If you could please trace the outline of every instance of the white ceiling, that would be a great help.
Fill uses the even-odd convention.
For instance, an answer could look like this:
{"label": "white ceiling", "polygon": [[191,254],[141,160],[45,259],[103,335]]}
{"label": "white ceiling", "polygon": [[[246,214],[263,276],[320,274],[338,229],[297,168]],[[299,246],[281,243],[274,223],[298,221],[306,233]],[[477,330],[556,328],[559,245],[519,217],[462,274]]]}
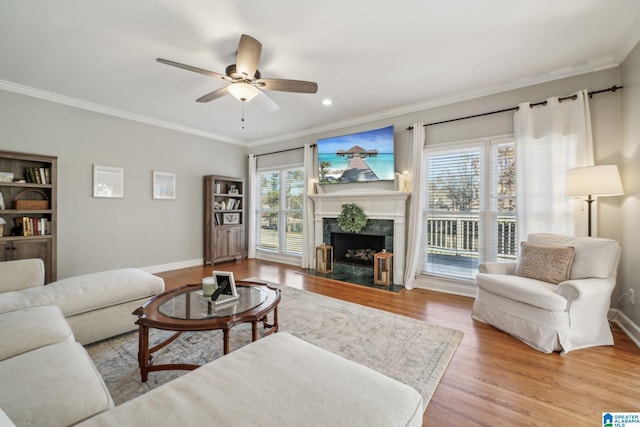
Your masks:
{"label": "white ceiling", "polygon": [[[76,0],[0,0],[0,88],[239,144],[254,145],[370,120],[618,65],[640,40],[640,1],[636,0],[327,0],[310,2],[297,0],[120,0],[98,1]],[[241,128],[241,103],[229,96],[202,105],[194,99],[228,84],[221,80],[156,63],[157,56],[222,73],[226,66],[235,62],[235,52],[241,33],[249,34],[264,44],[259,68],[263,77],[317,81],[319,88],[317,95],[268,92],[281,108],[268,114],[254,103],[246,103],[246,130]],[[332,98],[333,106],[322,106],[323,98]]]}

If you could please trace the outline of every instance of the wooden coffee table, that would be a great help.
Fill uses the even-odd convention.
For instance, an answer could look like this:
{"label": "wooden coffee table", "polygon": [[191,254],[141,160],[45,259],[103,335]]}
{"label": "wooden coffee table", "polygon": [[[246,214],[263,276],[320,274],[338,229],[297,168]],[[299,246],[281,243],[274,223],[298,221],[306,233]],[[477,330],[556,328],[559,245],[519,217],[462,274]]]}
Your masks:
{"label": "wooden coffee table", "polygon": [[[200,365],[178,363],[153,365],[153,353],[168,345],[186,331],[223,330],[224,354],[229,353],[229,332],[232,327],[241,323],[252,323],[252,341],[258,340],[258,323],[262,322],[267,331],[264,336],[278,331],[278,305],[281,299],[281,291],[264,283],[247,281],[235,281],[239,296],[238,300],[218,305],[196,293],[202,289],[201,284],[190,284],[159,294],[133,312],[139,319],[135,322],[139,327],[139,347],[138,358],[142,382],[147,382],[149,372],[174,369],[193,370]],[[149,328],[176,331],[171,337],[153,347],[149,348]],[[267,316],[273,311],[273,323],[268,323]]]}

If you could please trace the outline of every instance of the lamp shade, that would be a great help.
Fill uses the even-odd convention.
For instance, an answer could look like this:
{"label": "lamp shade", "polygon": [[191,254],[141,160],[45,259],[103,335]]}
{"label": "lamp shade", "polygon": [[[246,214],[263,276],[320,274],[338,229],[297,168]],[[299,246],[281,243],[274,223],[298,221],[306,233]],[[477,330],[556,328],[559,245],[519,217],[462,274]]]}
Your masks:
{"label": "lamp shade", "polygon": [[601,165],[597,166],[580,167],[568,170],[566,188],[567,196],[573,197],[590,196],[615,196],[624,194],[620,176],[616,165]]}
{"label": "lamp shade", "polygon": [[228,92],[235,98],[240,101],[244,102],[249,101],[259,94],[259,89],[249,84],[240,82],[232,84],[228,87]]}

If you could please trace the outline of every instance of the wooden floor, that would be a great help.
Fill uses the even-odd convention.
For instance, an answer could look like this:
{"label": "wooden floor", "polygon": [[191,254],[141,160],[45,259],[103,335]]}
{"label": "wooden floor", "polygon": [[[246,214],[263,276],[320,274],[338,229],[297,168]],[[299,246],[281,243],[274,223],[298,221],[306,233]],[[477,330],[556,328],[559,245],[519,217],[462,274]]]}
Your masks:
{"label": "wooden floor", "polygon": [[[471,319],[472,298],[418,289],[393,293],[301,274],[301,269],[291,266],[256,260],[247,261],[216,264],[218,270],[233,271],[236,279],[255,277],[380,309],[463,331],[464,337],[425,412],[422,426],[601,426],[602,411],[640,412],[640,349],[623,333],[614,329],[615,346],[576,350],[563,357],[556,353],[548,355],[538,352],[500,331]],[[188,283],[199,283],[202,277],[211,275],[212,266],[202,266],[157,274],[165,279],[168,289]]]}

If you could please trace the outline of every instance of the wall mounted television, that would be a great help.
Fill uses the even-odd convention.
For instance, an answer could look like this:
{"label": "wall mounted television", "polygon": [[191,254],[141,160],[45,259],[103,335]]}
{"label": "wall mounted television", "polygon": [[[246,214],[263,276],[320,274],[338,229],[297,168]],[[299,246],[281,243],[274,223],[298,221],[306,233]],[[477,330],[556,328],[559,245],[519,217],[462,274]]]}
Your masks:
{"label": "wall mounted television", "polygon": [[317,140],[319,177],[319,184],[335,184],[394,180],[395,175],[394,160],[394,126],[388,126],[382,128]]}

